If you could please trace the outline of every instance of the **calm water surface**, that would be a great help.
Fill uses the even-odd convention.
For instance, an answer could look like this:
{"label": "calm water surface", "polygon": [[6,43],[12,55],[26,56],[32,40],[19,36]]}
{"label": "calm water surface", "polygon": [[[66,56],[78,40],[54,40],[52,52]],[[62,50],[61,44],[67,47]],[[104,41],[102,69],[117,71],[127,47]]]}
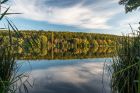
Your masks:
{"label": "calm water surface", "polygon": [[21,67],[19,72],[22,73],[27,73],[29,76],[29,82],[34,82],[33,88],[29,88],[29,93],[110,93],[109,80],[109,75],[107,72],[107,70],[106,69],[104,74],[103,71],[104,64],[109,66],[111,59],[112,58],[94,58],[92,59],[83,59],[65,60],[28,60],[30,61],[21,60],[17,61],[18,64],[22,64],[22,67]]}

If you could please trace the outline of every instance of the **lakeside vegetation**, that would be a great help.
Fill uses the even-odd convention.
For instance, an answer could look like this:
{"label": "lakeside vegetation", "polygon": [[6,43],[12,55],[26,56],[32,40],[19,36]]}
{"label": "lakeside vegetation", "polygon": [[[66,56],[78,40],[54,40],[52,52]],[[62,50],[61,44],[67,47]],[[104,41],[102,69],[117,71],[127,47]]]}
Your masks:
{"label": "lakeside vegetation", "polygon": [[111,69],[113,69],[112,78],[112,93],[140,93],[140,81],[139,83],[140,79],[139,77],[140,73],[140,69],[139,71],[140,67],[140,34],[137,30],[137,32],[133,32],[133,38],[129,36],[126,36],[123,40],[123,42],[122,47],[117,49],[117,54],[115,58],[114,57],[112,67]]}
{"label": "lakeside vegetation", "polygon": [[[7,36],[3,35],[1,36],[2,38],[0,40],[1,44],[0,42],[0,93],[17,93],[17,91],[20,91],[20,93],[22,92],[27,93],[28,91],[27,85],[29,85],[31,88],[31,84],[28,81],[28,76],[22,73],[18,73],[19,67],[16,62],[16,56],[17,50],[13,48],[16,47],[18,47],[18,45],[16,42],[14,45],[13,40],[12,34],[14,34],[12,33],[18,34],[18,30],[17,28],[11,20],[7,17],[5,16],[7,15],[16,14],[20,14],[18,13],[8,13],[8,12],[10,8],[11,7],[6,8],[6,6],[4,11],[2,11],[2,9],[3,5],[7,5],[5,4],[10,0],[0,0],[0,21],[1,23],[4,18],[7,21],[4,24],[6,23],[5,28],[0,28],[1,29],[7,29],[6,34],[7,32]],[[3,43],[3,40],[5,37],[6,41],[6,42]],[[26,82],[26,86],[25,84]]]}
{"label": "lakeside vegetation", "polygon": [[[134,31],[130,24],[130,26],[132,31],[132,33],[125,36],[126,37],[122,39],[123,42],[121,47],[117,48],[116,56],[118,56],[113,59],[113,63],[111,67],[111,72],[112,76],[111,79],[111,83],[112,93],[140,93],[140,27],[139,25],[138,30]],[[140,6],[140,1],[138,0],[120,0],[119,4],[124,5],[126,13],[131,12],[134,10],[137,10]],[[140,23],[139,24],[140,26]]]}
{"label": "lakeside vegetation", "polygon": [[[57,47],[61,48],[66,47],[92,47],[97,46],[101,47],[106,46],[108,47],[115,46],[115,44],[119,44],[123,43],[121,42],[123,37],[121,36],[105,34],[88,33],[76,32],[61,32],[45,31],[19,31],[17,35],[17,33],[11,33],[12,35],[12,41],[21,45],[21,46],[25,44],[30,40],[34,40],[34,44],[35,43],[39,44],[39,47],[43,48],[46,47]],[[0,41],[1,45],[5,44],[8,40],[9,36],[7,31],[0,31]],[[23,37],[25,38],[22,38]]]}
{"label": "lakeside vegetation", "polygon": [[[123,38],[122,36],[103,34],[86,33],[74,32],[65,32],[39,31],[20,31],[17,33],[11,33],[13,45],[17,45],[13,47],[16,51],[19,59],[68,59],[83,58],[87,58],[104,57],[111,57],[111,54],[115,52],[116,45],[121,45],[122,39]],[[1,47],[7,45],[7,43],[9,40],[9,35],[7,31],[1,31],[0,34],[0,45]]]}

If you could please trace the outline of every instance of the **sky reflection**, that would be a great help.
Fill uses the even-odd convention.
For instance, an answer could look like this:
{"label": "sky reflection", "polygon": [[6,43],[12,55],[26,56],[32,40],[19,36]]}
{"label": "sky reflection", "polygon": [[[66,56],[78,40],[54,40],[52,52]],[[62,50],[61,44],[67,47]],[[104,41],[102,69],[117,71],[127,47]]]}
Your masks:
{"label": "sky reflection", "polygon": [[[96,61],[92,59],[88,59],[86,60],[81,60],[81,63],[80,61],[72,60],[68,62],[70,63],[66,65],[65,62],[61,62],[59,66],[55,64],[58,64],[55,60],[54,63],[48,62],[44,60],[42,63],[41,62],[34,65],[32,70],[30,73],[30,77],[29,81],[32,82],[34,81],[34,87],[29,89],[29,93],[110,93],[109,84],[109,77],[105,76],[104,77],[104,81],[105,89],[103,89],[102,78],[104,61],[105,59],[97,59],[99,61],[93,62]],[[38,64],[42,64],[44,63],[44,67],[46,63],[48,65],[46,65],[47,67],[46,68],[42,68],[42,69],[37,67],[37,64],[41,67],[42,66]],[[105,63],[108,64],[110,63]],[[24,64],[23,67],[24,69]],[[27,72],[29,72],[28,70]],[[32,62],[31,63],[32,65]]]}

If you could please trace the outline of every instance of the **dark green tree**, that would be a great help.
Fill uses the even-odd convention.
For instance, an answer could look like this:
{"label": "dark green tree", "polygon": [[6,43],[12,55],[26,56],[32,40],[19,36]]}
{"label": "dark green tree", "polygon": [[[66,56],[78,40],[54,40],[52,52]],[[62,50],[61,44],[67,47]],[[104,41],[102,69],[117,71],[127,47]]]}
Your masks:
{"label": "dark green tree", "polygon": [[138,9],[138,8],[140,5],[140,0],[120,0],[119,3],[121,5],[125,5],[125,9],[126,13],[130,12],[134,10]]}

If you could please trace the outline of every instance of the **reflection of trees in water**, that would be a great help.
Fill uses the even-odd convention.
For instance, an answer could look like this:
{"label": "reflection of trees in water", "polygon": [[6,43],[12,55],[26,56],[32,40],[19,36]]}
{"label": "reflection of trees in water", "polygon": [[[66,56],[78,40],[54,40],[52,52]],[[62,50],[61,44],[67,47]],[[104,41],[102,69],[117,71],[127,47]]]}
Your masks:
{"label": "reflection of trees in water", "polygon": [[57,48],[58,47],[50,48],[49,49],[47,48],[42,49],[38,48],[34,49],[37,51],[28,50],[28,52],[24,51],[21,52],[23,53],[18,56],[19,59],[52,59],[52,55],[54,59],[70,59],[85,58],[94,58],[99,57],[97,58],[102,57],[111,57],[111,53],[112,55],[115,51],[115,48],[113,47],[100,47],[94,46],[96,47],[86,47],[82,48],[78,47],[74,48],[76,47],[71,47]]}
{"label": "reflection of trees in water", "polygon": [[109,49],[108,47],[107,53],[111,53],[116,51],[116,47],[110,47]]}
{"label": "reflection of trees in water", "polygon": [[[64,32],[54,32],[50,31],[46,32],[42,31],[21,31],[19,35],[24,36],[24,39],[16,36],[14,33],[12,33],[13,37],[13,43],[20,45],[14,49],[19,51],[16,51],[19,59],[54,59],[52,58],[59,59],[57,58],[61,59],[66,58],[64,59],[82,58],[86,58],[101,57],[104,53],[104,57],[110,57],[109,55],[114,52],[113,46],[114,48],[116,44],[116,40],[117,40],[119,41],[118,45],[120,42],[121,41],[117,39],[120,38],[119,36],[111,35],[98,34],[86,33],[82,33]],[[2,43],[1,46],[5,44],[7,41],[9,37],[7,37],[8,33],[5,31],[3,31],[0,35],[4,33],[6,38],[2,41],[0,43]],[[32,43],[27,43],[30,41]],[[18,42],[17,40],[18,38]]]}
{"label": "reflection of trees in water", "polygon": [[98,47],[93,47],[92,49],[91,47],[91,52],[94,53],[96,53],[98,51]]}
{"label": "reflection of trees in water", "polygon": [[108,48],[108,47],[99,47],[97,51],[97,53],[108,53],[106,52]]}
{"label": "reflection of trees in water", "polygon": [[[62,32],[64,33],[58,32],[60,33],[52,32],[31,32],[33,31],[26,32],[22,31],[21,34],[21,35],[25,36],[24,39],[13,36],[13,43],[15,43],[19,45],[18,47],[15,47],[16,52],[18,56],[18,59],[68,59],[85,58],[104,57],[110,57],[110,54],[114,52],[115,42],[115,40],[110,37],[110,35],[109,34],[108,38],[102,38],[101,37],[105,35],[100,35],[101,36],[96,35],[91,36],[92,35],[88,34],[82,33],[84,34],[76,33],[68,33]],[[2,42],[2,45],[6,43],[7,41],[7,39],[3,39],[6,41]],[[94,37],[99,37],[101,38],[95,38]],[[6,36],[6,34],[8,33],[4,32]],[[29,42],[30,40],[31,44],[27,42]],[[60,35],[60,36],[58,35],[59,33]],[[15,40],[19,39],[18,40],[18,41]],[[70,35],[72,36],[69,36]],[[83,36],[80,36],[81,35]],[[84,36],[85,35],[87,36]],[[89,37],[90,36],[90,39]],[[117,39],[117,36],[116,37]]]}

